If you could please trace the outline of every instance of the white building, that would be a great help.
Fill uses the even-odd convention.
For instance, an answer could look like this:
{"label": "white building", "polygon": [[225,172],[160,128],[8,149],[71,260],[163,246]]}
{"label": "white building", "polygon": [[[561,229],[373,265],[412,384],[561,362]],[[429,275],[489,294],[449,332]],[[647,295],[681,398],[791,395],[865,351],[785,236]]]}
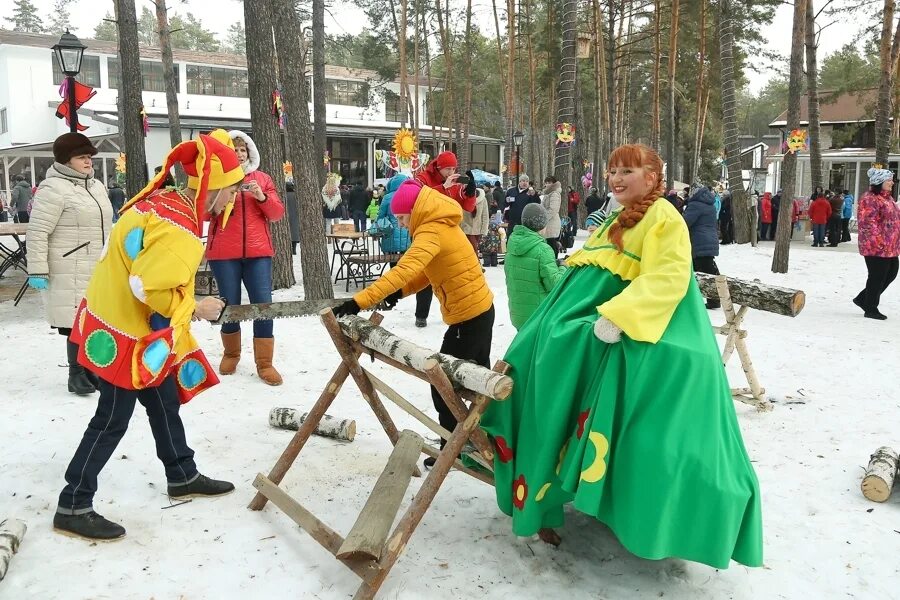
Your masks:
{"label": "white building", "polygon": [[[52,140],[69,129],[65,122],[54,115],[60,101],[59,86],[63,78],[50,48],[58,41],[57,37],[0,30],[0,191],[10,190],[10,178],[22,173],[36,185],[52,162]],[[394,134],[400,125],[399,86],[397,82],[380,83],[375,72],[326,66],[327,144],[332,170],[341,174],[346,182],[370,182],[383,174],[375,163],[375,149],[389,149]],[[246,62],[242,55],[174,50],[182,140],[218,127],[251,131]],[[79,122],[90,127],[85,132],[101,152],[94,160],[97,177],[109,182],[119,153],[117,100],[119,87],[116,43],[94,40],[81,40],[87,46],[78,80],[94,88],[98,93],[79,110]],[[162,162],[170,146],[164,82],[159,48],[141,48],[142,96],[151,129],[145,139],[148,173]],[[500,140],[470,135],[470,165],[496,174],[502,161]],[[436,126],[437,148],[426,115],[427,87],[419,82],[420,151],[433,156],[448,145],[448,130]]]}

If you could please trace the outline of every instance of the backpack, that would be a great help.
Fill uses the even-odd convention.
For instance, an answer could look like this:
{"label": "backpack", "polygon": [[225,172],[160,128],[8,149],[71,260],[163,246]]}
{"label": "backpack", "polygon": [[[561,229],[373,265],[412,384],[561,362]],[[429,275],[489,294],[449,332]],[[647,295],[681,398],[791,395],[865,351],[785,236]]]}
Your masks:
{"label": "backpack", "polygon": [[562,248],[569,249],[574,246],[575,237],[575,233],[573,230],[571,221],[569,217],[561,217],[561,227],[560,234],[558,239]]}

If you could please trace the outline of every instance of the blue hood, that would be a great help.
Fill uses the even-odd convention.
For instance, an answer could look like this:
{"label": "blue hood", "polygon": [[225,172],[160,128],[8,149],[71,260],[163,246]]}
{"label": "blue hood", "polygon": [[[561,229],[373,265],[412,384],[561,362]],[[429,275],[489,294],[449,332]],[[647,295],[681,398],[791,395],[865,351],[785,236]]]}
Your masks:
{"label": "blue hood", "polygon": [[688,202],[689,204],[698,201],[705,204],[711,205],[715,205],[715,198],[711,191],[704,187],[696,191],[690,198]]}

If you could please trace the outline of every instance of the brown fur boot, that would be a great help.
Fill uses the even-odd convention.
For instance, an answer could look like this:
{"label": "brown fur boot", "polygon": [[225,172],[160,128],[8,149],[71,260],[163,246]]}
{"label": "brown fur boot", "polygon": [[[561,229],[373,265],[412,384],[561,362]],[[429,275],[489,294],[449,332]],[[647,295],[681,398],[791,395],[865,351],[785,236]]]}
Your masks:
{"label": "brown fur boot", "polygon": [[272,362],[274,351],[274,338],[254,338],[254,354],[258,375],[264,383],[274,386],[281,385],[283,382],[282,378],[276,369],[272,366]]}
{"label": "brown fur boot", "polygon": [[230,375],[235,373],[238,364],[240,360],[241,348],[241,331],[231,333],[221,333],[221,337],[224,349],[223,357],[220,364],[219,371],[220,375]]}

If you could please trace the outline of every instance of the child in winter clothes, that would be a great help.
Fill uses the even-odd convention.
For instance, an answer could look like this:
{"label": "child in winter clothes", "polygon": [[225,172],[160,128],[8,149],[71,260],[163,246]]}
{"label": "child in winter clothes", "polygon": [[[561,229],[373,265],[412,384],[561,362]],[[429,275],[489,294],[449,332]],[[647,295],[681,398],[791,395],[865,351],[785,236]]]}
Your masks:
{"label": "child in winter clothes", "polygon": [[591,234],[603,224],[607,217],[606,212],[602,209],[598,209],[589,214],[586,219],[585,224],[588,233]]}
{"label": "child in winter clothes", "polygon": [[818,195],[809,208],[809,217],[812,223],[814,240],[813,247],[824,247],[824,243],[826,226],[831,215],[832,211],[830,203],[823,195]]}
{"label": "child in winter clothes", "polygon": [[491,219],[489,223],[487,233],[482,236],[479,246],[484,267],[494,267],[498,266],[498,254],[501,248],[500,224],[502,223],[502,213],[498,210]]}
{"label": "child in winter clothes", "polygon": [[380,206],[380,197],[374,194],[366,211],[366,214],[370,221],[370,227],[374,225],[377,219]]}
{"label": "child in winter clothes", "polygon": [[[391,209],[401,225],[408,228],[413,240],[411,245],[394,267],[352,298],[334,309],[335,316],[352,315],[383,302],[391,308],[403,297],[413,294],[430,285],[440,304],[443,319],[449,326],[439,351],[464,360],[470,360],[486,368],[490,368],[490,354],[494,316],[493,295],[490,291],[474,250],[460,227],[463,212],[458,202],[435,190],[410,179],[401,185],[391,200]],[[437,391],[432,387],[432,398],[441,426],[452,432],[458,422]],[[425,461],[426,466],[432,466],[435,462],[430,458]]]}
{"label": "child in winter clothes", "polygon": [[505,269],[510,316],[512,323],[517,330],[521,328],[550,292],[565,271],[565,267],[557,265],[553,249],[545,243],[543,237],[547,224],[547,212],[540,204],[529,204],[524,209],[522,215],[522,224],[515,227],[509,239],[504,271]]}

